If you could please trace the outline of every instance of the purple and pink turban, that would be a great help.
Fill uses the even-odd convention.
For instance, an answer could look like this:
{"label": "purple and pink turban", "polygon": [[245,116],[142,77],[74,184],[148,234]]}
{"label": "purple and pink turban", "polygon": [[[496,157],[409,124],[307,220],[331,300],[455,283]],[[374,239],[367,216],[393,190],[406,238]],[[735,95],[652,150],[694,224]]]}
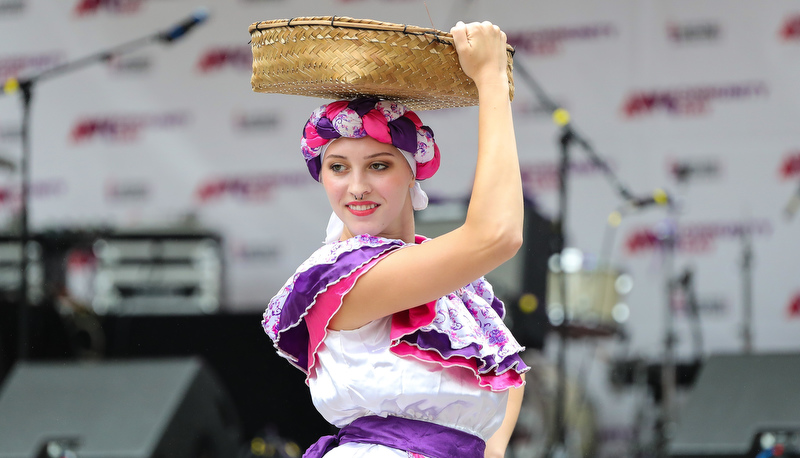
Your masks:
{"label": "purple and pink turban", "polygon": [[440,164],[440,154],[431,129],[423,124],[416,114],[401,103],[369,97],[360,97],[353,100],[342,100],[323,105],[314,111],[304,127],[301,149],[309,170],[313,178],[318,181],[321,168],[321,154],[324,150],[324,146],[334,139],[342,137],[353,138],[371,137],[383,143],[390,144],[413,157],[416,164],[415,180],[424,180],[434,175]]}

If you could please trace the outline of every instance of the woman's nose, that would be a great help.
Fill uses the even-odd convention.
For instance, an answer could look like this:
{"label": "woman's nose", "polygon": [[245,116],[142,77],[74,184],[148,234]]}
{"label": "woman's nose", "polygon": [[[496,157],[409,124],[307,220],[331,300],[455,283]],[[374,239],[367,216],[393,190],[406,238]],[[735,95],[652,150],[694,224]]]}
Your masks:
{"label": "woman's nose", "polygon": [[361,197],[366,194],[370,191],[370,187],[367,178],[365,174],[360,172],[356,172],[351,174],[351,180],[349,184],[348,191],[355,197]]}

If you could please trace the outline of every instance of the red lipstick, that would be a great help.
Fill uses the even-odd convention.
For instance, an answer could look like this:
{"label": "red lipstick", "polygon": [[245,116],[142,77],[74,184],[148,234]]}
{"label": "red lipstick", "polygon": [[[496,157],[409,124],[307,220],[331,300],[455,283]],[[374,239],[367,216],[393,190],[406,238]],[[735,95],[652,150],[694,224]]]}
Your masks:
{"label": "red lipstick", "polygon": [[346,204],[347,208],[353,215],[358,216],[366,216],[370,215],[376,211],[379,206],[380,205],[376,203],[371,201],[353,201]]}

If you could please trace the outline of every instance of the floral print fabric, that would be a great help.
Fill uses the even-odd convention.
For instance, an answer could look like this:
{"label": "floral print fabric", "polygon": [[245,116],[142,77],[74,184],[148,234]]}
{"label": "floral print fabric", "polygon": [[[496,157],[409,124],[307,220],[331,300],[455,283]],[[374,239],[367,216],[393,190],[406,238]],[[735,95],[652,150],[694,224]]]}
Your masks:
{"label": "floral print fabric", "polygon": [[[529,369],[518,355],[523,350],[502,321],[504,310],[502,302],[494,296],[491,286],[483,277],[433,302],[396,314],[393,318],[391,337],[395,354],[447,366],[456,365],[469,368],[475,373],[479,386],[498,391],[523,384],[520,375]],[[323,246],[304,262],[270,302],[263,316],[262,326],[273,341],[279,353],[308,375],[313,366],[315,346],[309,352],[309,330],[305,319],[312,307],[321,302],[325,294],[346,294],[337,290],[338,283],[347,283],[349,289],[363,272],[362,268],[405,246],[404,242],[366,235],[361,235],[336,243]],[[337,305],[326,310],[327,322],[338,309]],[[317,319],[312,326],[322,326]],[[319,330],[313,329],[311,334],[319,334]]]}

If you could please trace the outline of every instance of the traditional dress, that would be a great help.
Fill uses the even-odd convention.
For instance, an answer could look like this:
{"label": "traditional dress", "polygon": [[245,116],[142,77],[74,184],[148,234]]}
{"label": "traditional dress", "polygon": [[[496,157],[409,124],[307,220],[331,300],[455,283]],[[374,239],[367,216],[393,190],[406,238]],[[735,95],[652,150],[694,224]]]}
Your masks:
{"label": "traditional dress", "polygon": [[[484,442],[502,425],[509,388],[522,386],[521,374],[529,369],[518,355],[523,350],[502,322],[503,305],[494,295],[488,282],[481,278],[437,300],[372,322],[356,330],[336,331],[326,329],[331,317],[338,311],[344,296],[362,275],[383,258],[408,245],[404,241],[361,235],[340,242],[324,245],[303,263],[268,305],[262,324],[280,354],[305,373],[314,404],[326,420],[342,429],[338,436],[327,436],[310,448],[305,456],[346,457],[365,457],[448,456],[483,457]],[[425,238],[417,237],[416,243],[425,243]]]}

